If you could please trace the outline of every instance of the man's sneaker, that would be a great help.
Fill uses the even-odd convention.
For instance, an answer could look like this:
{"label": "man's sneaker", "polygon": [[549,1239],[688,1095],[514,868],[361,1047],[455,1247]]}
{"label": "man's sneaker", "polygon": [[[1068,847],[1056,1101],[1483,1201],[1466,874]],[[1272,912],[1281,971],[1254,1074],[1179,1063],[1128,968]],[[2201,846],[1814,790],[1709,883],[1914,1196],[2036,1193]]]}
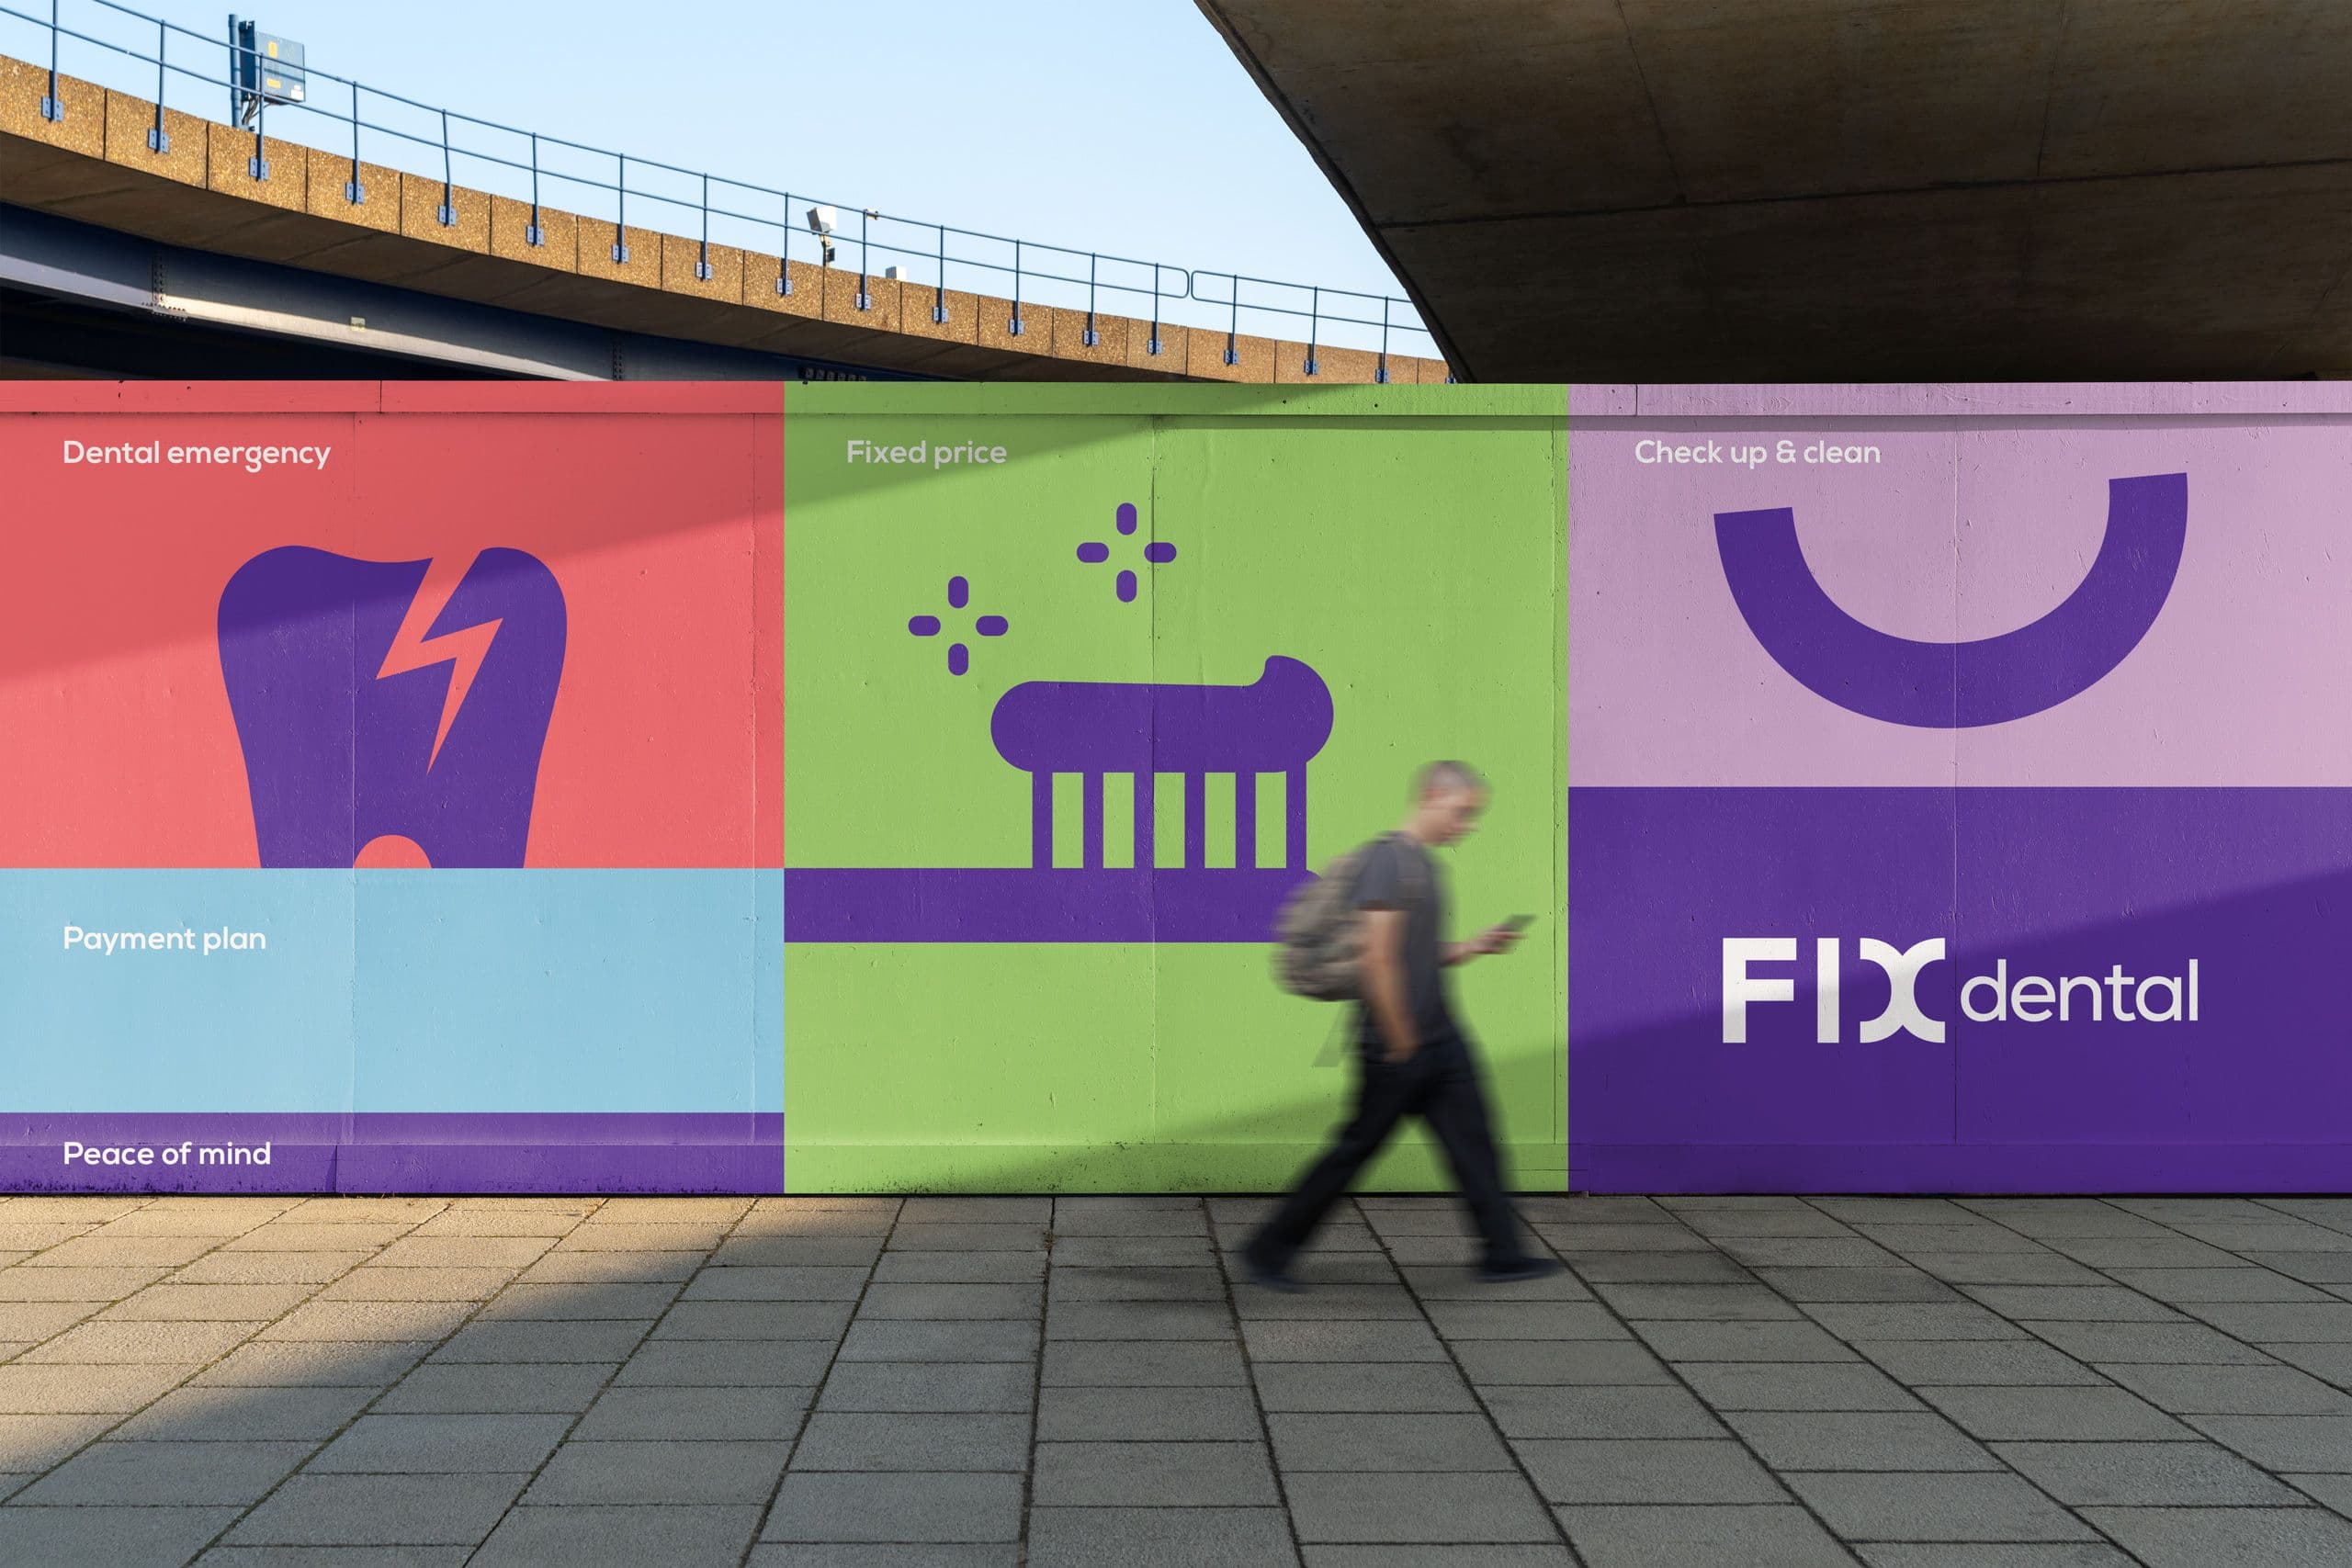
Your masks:
{"label": "man's sneaker", "polygon": [[1252,1284],[1267,1290],[1287,1294],[1303,1294],[1308,1287],[1286,1269],[1269,1267],[1245,1255],[1243,1260],[1245,1276]]}
{"label": "man's sneaker", "polygon": [[1559,1271],[1560,1266],[1555,1259],[1545,1257],[1525,1257],[1507,1262],[1481,1264],[1476,1272],[1481,1280],[1498,1283],[1533,1280],[1548,1277]]}

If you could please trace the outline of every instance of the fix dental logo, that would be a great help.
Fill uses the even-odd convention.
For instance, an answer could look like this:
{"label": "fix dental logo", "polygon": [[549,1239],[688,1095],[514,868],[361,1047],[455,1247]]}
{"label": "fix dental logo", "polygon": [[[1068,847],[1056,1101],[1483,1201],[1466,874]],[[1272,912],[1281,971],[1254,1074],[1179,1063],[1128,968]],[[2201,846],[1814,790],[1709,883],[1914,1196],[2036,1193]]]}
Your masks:
{"label": "fix dental logo", "polygon": [[[2183,974],[2134,976],[2116,963],[2106,976],[2010,976],[2009,960],[1997,958],[1991,972],[1973,976],[1958,987],[1961,1014],[1971,1022],[2198,1022],[2201,1007],[2200,960],[2190,958]],[[1928,1015],[1918,997],[1921,972],[1948,956],[1945,938],[1931,938],[1904,948],[1867,936],[1855,942],[1857,957],[1884,972],[1890,990],[1884,1009],[1859,1025],[1858,1041],[1872,1044],[1899,1032],[1931,1044],[1945,1042],[1947,1021]],[[1722,1039],[1726,1045],[1747,1043],[1749,1005],[1796,1001],[1795,976],[1752,973],[1757,964],[1796,964],[1800,955],[1796,937],[1723,938],[1721,982]],[[1840,1043],[1845,1008],[1841,938],[1815,938],[1813,963],[1815,1043]]]}

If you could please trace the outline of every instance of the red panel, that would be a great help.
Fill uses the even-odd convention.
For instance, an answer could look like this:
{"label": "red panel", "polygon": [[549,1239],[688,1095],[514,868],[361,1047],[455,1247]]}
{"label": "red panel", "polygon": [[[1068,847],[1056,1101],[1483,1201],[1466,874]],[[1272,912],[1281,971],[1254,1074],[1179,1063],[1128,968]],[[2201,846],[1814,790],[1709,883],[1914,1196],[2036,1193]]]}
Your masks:
{"label": "red panel", "polygon": [[[560,684],[537,775],[526,863],[542,866],[711,866],[781,864],[781,398],[764,388],[766,414],[708,413],[711,388],[630,389],[631,413],[212,413],[218,403],[269,406],[254,387],[183,389],[180,412],[0,417],[0,471],[10,475],[13,558],[0,598],[0,865],[237,867],[259,863],[244,769],[214,638],[220,595],[232,572],[265,549],[301,544],[368,560],[409,561],[506,547],[537,556],[561,586],[568,628]],[[329,445],[325,469],[64,466],[61,441]],[[502,388],[503,397],[578,408],[575,388]],[[86,389],[46,384],[52,406]]]}

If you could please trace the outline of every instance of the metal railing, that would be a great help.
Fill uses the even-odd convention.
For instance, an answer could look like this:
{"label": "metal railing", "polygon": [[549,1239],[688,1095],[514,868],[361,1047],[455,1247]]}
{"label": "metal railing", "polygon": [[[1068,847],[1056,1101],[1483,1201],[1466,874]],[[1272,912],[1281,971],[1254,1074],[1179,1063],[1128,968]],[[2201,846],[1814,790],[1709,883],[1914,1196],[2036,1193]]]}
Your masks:
{"label": "metal railing", "polygon": [[[931,293],[931,321],[950,321],[950,290],[995,296],[1006,304],[1005,332],[1023,334],[1023,309],[1049,303],[1085,312],[1084,346],[1098,344],[1097,313],[1111,305],[1148,324],[1146,356],[1161,353],[1163,324],[1223,329],[1225,364],[1238,365],[1244,331],[1305,342],[1305,373],[1317,375],[1322,348],[1349,345],[1376,354],[1375,380],[1386,382],[1391,351],[1439,357],[1433,339],[1407,299],[1182,266],[931,223],[642,158],[467,115],[308,66],[303,102],[241,100],[238,65],[252,53],[228,36],[209,36],[107,0],[0,0],[0,17],[39,29],[49,75],[42,117],[63,119],[59,76],[141,78],[120,91],[153,91],[157,111],[146,144],[159,157],[170,150],[164,110],[176,85],[224,93],[251,108],[250,177],[267,180],[266,134],[348,161],[345,202],[367,204],[366,164],[440,181],[439,223],[456,226],[459,165],[469,186],[529,203],[526,244],[543,244],[542,199],[552,187],[579,215],[612,222],[611,263],[628,265],[633,234],[684,238],[697,244],[696,277],[711,279],[713,243],[775,259],[775,293],[790,296],[794,259],[829,265],[854,245],[858,310],[869,310],[876,260],[887,276]],[[803,209],[832,209],[836,232],[819,232]],[[233,107],[230,118],[199,117],[244,129]],[[62,70],[69,48],[75,70]]]}

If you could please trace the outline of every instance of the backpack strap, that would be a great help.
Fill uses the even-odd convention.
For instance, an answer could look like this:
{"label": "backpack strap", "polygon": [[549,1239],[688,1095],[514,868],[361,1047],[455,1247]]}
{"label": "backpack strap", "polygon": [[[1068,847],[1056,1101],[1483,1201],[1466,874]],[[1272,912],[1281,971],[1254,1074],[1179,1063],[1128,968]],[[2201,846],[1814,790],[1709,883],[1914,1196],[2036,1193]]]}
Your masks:
{"label": "backpack strap", "polygon": [[1427,871],[1426,852],[1408,841],[1408,837],[1402,830],[1393,829],[1383,838],[1398,841],[1398,852],[1406,869],[1404,879],[1408,896],[1418,901],[1426,901],[1430,894]]}

